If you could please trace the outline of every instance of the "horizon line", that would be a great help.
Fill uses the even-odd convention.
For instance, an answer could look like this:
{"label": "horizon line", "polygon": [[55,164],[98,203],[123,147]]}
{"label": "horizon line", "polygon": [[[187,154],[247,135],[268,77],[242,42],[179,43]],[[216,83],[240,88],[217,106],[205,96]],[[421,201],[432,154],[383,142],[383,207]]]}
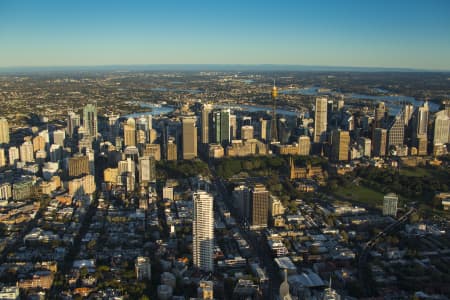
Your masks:
{"label": "horizon line", "polygon": [[[219,67],[225,67],[229,71],[234,71],[229,68],[236,67],[243,68],[247,67],[251,69],[257,68],[261,71],[349,71],[372,72],[380,72],[384,71],[393,72],[434,72],[449,73],[450,69],[434,69],[407,67],[383,66],[350,66],[340,65],[336,66],[324,65],[283,64],[269,63],[254,64],[236,63],[164,63],[160,64],[154,63],[144,64],[110,64],[88,65],[50,65],[28,66],[0,66],[0,73],[29,72],[48,71],[64,71],[64,69],[72,71],[79,69],[111,69],[138,68],[140,69],[148,67],[152,68],[159,67],[169,67],[173,71],[177,71],[176,67],[181,67],[184,69],[179,71],[189,71],[185,67],[197,68],[194,71],[201,71],[197,69],[203,67],[211,68],[207,71],[225,71],[216,68]],[[158,71],[156,69],[147,71]],[[269,67],[269,69],[264,69],[264,67]],[[281,67],[286,69],[276,69]]]}

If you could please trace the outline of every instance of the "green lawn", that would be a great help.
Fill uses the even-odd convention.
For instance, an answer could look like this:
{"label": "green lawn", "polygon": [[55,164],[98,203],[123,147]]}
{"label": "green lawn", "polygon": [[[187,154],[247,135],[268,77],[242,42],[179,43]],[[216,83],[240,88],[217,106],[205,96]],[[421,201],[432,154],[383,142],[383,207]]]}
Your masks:
{"label": "green lawn", "polygon": [[384,194],[363,186],[358,186],[354,185],[350,187],[338,187],[338,189],[333,192],[334,195],[343,200],[347,200],[351,202],[357,202],[380,208],[382,207],[383,198]]}

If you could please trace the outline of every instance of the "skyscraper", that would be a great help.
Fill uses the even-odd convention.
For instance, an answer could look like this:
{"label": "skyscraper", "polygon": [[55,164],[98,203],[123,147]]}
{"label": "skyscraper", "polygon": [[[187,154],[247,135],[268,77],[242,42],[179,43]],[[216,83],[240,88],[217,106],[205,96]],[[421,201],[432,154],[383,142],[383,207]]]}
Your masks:
{"label": "skyscraper", "polygon": [[8,150],[9,165],[14,166],[19,160],[20,159],[19,150],[17,147],[10,147]]}
{"label": "skyscraper", "polygon": [[433,143],[434,145],[441,144],[445,144],[450,142],[450,119],[449,114],[447,110],[443,110],[441,111],[440,111],[435,114],[434,129],[434,136]]}
{"label": "skyscraper", "polygon": [[177,160],[177,143],[176,145],[175,140],[173,137],[169,137],[168,139],[167,146],[167,157],[166,155],[167,160]]}
{"label": "skyscraper", "polygon": [[373,147],[373,155],[377,157],[385,156],[386,155],[386,151],[387,145],[386,146],[387,140],[387,130],[382,128],[376,128],[374,132],[372,145]]}
{"label": "skyscraper", "polygon": [[183,159],[187,160],[188,159],[192,159],[197,157],[197,129],[195,125],[196,121],[196,117],[182,117],[182,154]]}
{"label": "skyscraper", "polygon": [[250,228],[256,230],[262,229],[267,227],[268,222],[269,202],[269,192],[264,185],[260,184],[256,184],[251,188],[250,193],[250,205],[249,209],[250,221]]}
{"label": "skyscraper", "polygon": [[339,129],[335,129],[337,130],[333,130],[332,134],[331,153],[331,160],[336,162],[339,161],[347,161],[349,158],[349,154],[350,136],[348,131],[344,131]]}
{"label": "skyscraper", "polygon": [[375,115],[374,124],[373,128],[382,128],[383,126],[383,122],[385,118],[387,110],[384,102],[379,102],[375,110]]}
{"label": "skyscraper", "polygon": [[388,125],[387,132],[388,137],[387,138],[387,146],[388,150],[392,150],[399,147],[403,146],[404,142],[404,134],[405,130],[404,123],[404,114],[403,109],[402,111],[398,113],[395,117],[391,118],[391,119]]}
{"label": "skyscraper", "polygon": [[25,141],[20,147],[20,160],[23,162],[34,162],[34,157],[33,144],[29,141]]}
{"label": "skyscraper", "polygon": [[98,132],[97,107],[91,104],[88,104],[84,107],[83,112],[83,126],[86,131],[87,134],[95,138]]}
{"label": "skyscraper", "polygon": [[60,147],[64,147],[65,133],[65,131],[61,130],[57,130],[53,132],[53,144],[56,144],[62,146]]}
{"label": "skyscraper", "polygon": [[327,119],[327,102],[328,104],[327,98],[323,97],[317,97],[315,102],[315,106],[314,129],[314,138],[313,142],[316,143],[321,143],[326,141]]}
{"label": "skyscraper", "polygon": [[205,104],[202,106],[201,115],[201,142],[204,144],[208,144],[210,141],[210,132],[211,116],[211,112],[213,108],[214,107],[210,104]]}
{"label": "skyscraper", "polygon": [[276,111],[276,100],[278,93],[277,88],[274,80],[274,84],[271,93],[272,102],[273,102],[272,116],[270,128],[271,140],[271,142],[277,142],[278,140],[278,135]]}
{"label": "skyscraper", "polygon": [[224,146],[228,145],[231,141],[230,133],[231,135],[230,126],[230,117],[231,113],[229,109],[222,109],[213,111],[213,130],[214,141],[223,145]]}
{"label": "skyscraper", "polygon": [[5,150],[4,148],[0,148],[0,168],[6,166],[6,159]]}
{"label": "skyscraper", "polygon": [[249,125],[246,125],[241,127],[241,139],[244,140],[253,139],[253,126]]}
{"label": "skyscraper", "polygon": [[9,144],[10,138],[9,132],[9,128],[8,121],[4,118],[0,118],[0,144]]}
{"label": "skyscraper", "polygon": [[156,170],[155,159],[152,157],[147,156],[143,157],[139,157],[139,183],[142,184],[146,184],[150,182],[155,182],[156,180]]}
{"label": "skyscraper", "polygon": [[418,152],[418,155],[427,155],[427,139],[429,112],[428,102],[426,100],[425,103],[414,112],[413,118],[413,122],[412,127],[413,127],[412,138],[413,146],[417,148]]}
{"label": "skyscraper", "polygon": [[135,118],[129,118],[123,126],[124,141],[124,145],[127,146],[136,146],[136,123],[134,119]]}
{"label": "skyscraper", "polygon": [[397,211],[398,197],[396,194],[390,193],[386,195],[385,194],[383,201],[383,209],[382,211],[383,215],[395,216],[397,215]]}
{"label": "skyscraper", "polygon": [[80,125],[81,124],[79,115],[72,111],[71,110],[68,114],[67,121],[67,126],[66,130],[69,136],[72,137],[76,131],[76,130]]}
{"label": "skyscraper", "polygon": [[298,138],[298,145],[299,149],[298,154],[301,155],[306,156],[310,154],[311,146],[310,136],[303,135]]}
{"label": "skyscraper", "polygon": [[198,268],[205,271],[213,271],[214,267],[213,261],[214,239],[214,228],[213,205],[213,196],[205,191],[198,191],[193,194],[194,209],[193,230],[193,264]]}

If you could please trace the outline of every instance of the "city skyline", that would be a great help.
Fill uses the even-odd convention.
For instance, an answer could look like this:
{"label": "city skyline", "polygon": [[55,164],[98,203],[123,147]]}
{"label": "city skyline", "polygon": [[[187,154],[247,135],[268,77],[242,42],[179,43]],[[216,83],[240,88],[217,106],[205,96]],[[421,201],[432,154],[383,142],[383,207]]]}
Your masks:
{"label": "city skyline", "polygon": [[429,70],[450,70],[450,40],[448,32],[450,4],[446,1],[399,1],[393,3],[386,1],[361,2],[347,1],[322,1],[315,3],[284,1],[275,3],[250,1],[243,3],[232,1],[213,3],[200,1],[193,3],[174,1],[167,3],[143,3],[135,1],[125,6],[119,2],[80,2],[67,4],[52,1],[40,2],[4,2],[0,4],[0,68],[61,66],[162,65],[194,64],[315,66],[346,67],[400,68]]}

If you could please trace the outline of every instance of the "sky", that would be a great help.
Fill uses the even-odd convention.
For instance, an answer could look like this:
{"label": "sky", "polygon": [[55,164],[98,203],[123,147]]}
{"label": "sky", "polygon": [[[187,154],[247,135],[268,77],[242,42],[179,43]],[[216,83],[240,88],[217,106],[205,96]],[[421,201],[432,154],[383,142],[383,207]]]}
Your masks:
{"label": "sky", "polygon": [[450,0],[292,0],[257,1],[249,0],[214,0],[102,1],[69,0],[49,1],[0,0],[0,67],[37,66],[86,66],[152,64],[277,64],[319,66],[376,67],[393,67],[435,70],[450,70]]}

